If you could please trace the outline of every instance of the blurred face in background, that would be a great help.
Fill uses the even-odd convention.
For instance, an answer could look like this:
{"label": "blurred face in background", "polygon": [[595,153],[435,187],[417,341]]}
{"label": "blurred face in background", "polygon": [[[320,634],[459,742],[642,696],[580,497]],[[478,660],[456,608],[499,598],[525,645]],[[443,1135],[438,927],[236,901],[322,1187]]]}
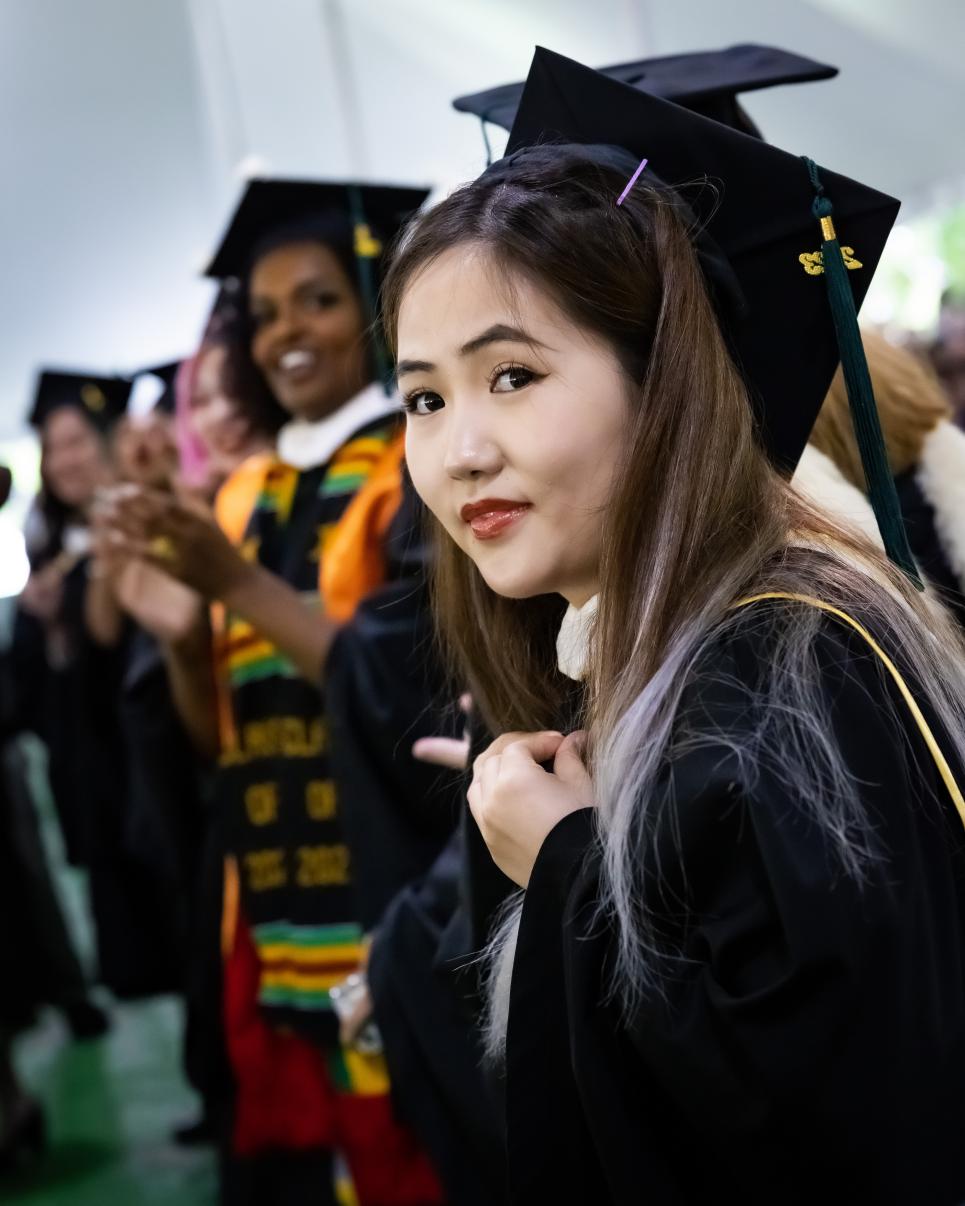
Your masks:
{"label": "blurred face in background", "polygon": [[207,348],[200,353],[195,373],[191,398],[190,417],[191,429],[207,451],[215,476],[224,477],[249,453],[254,435],[252,424],[242,411],[235,400],[228,395],[224,386],[224,372],[227,355],[225,348],[215,345]]}
{"label": "blurred face in background", "polygon": [[69,507],[84,509],[93,501],[96,491],[110,479],[110,469],[107,451],[104,441],[92,424],[76,408],[64,406],[54,411],[44,422],[41,435],[41,474],[46,487],[57,500]]}
{"label": "blurred face in background", "polygon": [[114,440],[113,449],[116,472],[122,480],[153,488],[167,488],[178,471],[178,457],[171,419],[163,413],[153,412],[143,416],[125,418],[119,423]]}
{"label": "blurred face in background", "polygon": [[263,255],[252,271],[249,288],[249,310],[254,331],[251,355],[280,405],[297,419],[318,420],[334,412],[368,384],[363,312],[358,293],[333,251],[317,242],[300,242],[280,247]]}

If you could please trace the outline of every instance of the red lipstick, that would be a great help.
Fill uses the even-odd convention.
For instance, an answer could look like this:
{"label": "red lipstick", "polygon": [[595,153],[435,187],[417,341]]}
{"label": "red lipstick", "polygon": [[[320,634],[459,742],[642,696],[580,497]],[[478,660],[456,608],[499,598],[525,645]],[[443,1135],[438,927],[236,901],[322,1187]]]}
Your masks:
{"label": "red lipstick", "polygon": [[477,539],[484,540],[494,539],[505,531],[523,516],[530,509],[531,504],[517,500],[495,499],[486,499],[466,504],[460,511],[461,518],[469,525]]}

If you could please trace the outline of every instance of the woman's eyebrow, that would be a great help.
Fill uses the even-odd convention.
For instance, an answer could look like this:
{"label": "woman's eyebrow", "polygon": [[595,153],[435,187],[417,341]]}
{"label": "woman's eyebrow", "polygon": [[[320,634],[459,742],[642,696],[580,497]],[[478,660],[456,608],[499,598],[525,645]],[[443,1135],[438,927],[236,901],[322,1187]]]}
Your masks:
{"label": "woman's eyebrow", "polygon": [[479,335],[462,345],[459,351],[460,357],[465,357],[473,354],[487,345],[498,342],[521,343],[531,347],[552,350],[521,328],[506,324],[498,323],[492,325]]}
{"label": "woman's eyebrow", "polygon": [[436,366],[430,362],[419,360],[405,360],[398,362],[396,368],[396,378],[409,373],[425,373],[432,372]]}
{"label": "woman's eyebrow", "polygon": [[[520,343],[530,347],[553,351],[549,347],[522,329],[508,324],[496,323],[461,346],[458,353],[461,358],[472,355],[490,344],[499,342]],[[407,373],[427,373],[435,370],[436,364],[423,360],[402,360],[397,364],[396,377],[402,376]]]}

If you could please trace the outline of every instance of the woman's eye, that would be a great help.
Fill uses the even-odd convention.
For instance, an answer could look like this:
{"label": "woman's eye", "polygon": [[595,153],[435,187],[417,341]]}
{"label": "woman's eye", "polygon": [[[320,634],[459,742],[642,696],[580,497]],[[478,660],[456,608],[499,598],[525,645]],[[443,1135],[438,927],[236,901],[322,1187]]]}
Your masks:
{"label": "woman's eye", "polygon": [[341,299],[337,293],[325,291],[322,291],[308,296],[307,303],[309,308],[315,310],[328,310],[338,305]]}
{"label": "woman's eye", "polygon": [[404,408],[408,414],[424,416],[434,413],[443,408],[445,404],[444,399],[435,391],[421,390],[406,395],[404,402]]}
{"label": "woman's eye", "polygon": [[269,324],[272,320],[272,314],[267,311],[253,311],[250,315],[250,323],[253,330],[260,330]]}
{"label": "woman's eye", "polygon": [[524,388],[539,379],[539,375],[523,366],[513,365],[497,370],[491,379],[491,393],[503,393],[514,392]]}

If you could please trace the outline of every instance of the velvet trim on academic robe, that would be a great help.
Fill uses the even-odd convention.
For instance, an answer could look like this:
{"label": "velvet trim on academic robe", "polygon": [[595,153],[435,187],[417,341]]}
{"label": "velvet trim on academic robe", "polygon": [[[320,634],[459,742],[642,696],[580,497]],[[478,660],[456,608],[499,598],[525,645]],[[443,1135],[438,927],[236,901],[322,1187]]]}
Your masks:
{"label": "velvet trim on academic robe", "polygon": [[[626,1022],[607,991],[614,960],[614,931],[594,913],[601,880],[592,809],[570,815],[553,830],[542,847],[527,890],[515,957],[506,1053],[508,1162],[511,1202],[704,1204],[708,1202],[775,1203],[951,1204],[965,1197],[965,834],[922,739],[897,691],[861,637],[824,617],[816,643],[821,683],[843,756],[873,826],[881,859],[868,867],[863,889],[836,864],[827,840],[789,790],[782,767],[763,767],[754,783],[746,783],[734,751],[762,722],[752,695],[772,655],[769,628],[791,604],[755,604],[743,629],[707,653],[678,710],[677,733],[692,740],[669,761],[655,799],[657,830],[640,856],[663,941],[684,957],[662,963],[661,990],[647,992]],[[963,775],[939,729],[929,717],[960,782]]]}
{"label": "velvet trim on academic robe", "polygon": [[[962,591],[965,585],[953,570],[948,551],[940,536],[934,508],[924,493],[916,470],[912,469],[896,477],[895,483],[904,523],[908,533],[909,543],[917,563],[931,584],[938,589],[943,600],[961,624],[965,625],[965,596]],[[961,519],[965,525],[965,515]]]}

